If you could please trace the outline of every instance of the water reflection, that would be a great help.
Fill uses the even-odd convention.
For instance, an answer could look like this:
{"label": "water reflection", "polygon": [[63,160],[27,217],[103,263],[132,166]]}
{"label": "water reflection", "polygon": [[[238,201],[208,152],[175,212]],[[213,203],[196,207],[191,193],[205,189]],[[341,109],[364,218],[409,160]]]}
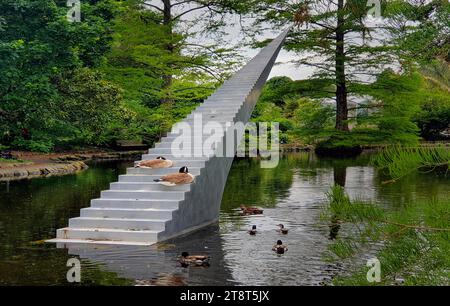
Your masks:
{"label": "water reflection", "polygon": [[[68,247],[68,255],[75,255],[92,263],[100,265],[107,271],[114,272],[117,276],[131,280],[131,284],[138,285],[221,285],[232,284],[231,275],[227,265],[224,260],[223,242],[219,232],[219,225],[213,225],[186,236],[177,238],[163,243],[148,247],[112,245],[57,244],[59,248]],[[178,261],[178,257],[184,250],[192,254],[203,254],[211,256],[210,267],[194,267],[182,268]]]}

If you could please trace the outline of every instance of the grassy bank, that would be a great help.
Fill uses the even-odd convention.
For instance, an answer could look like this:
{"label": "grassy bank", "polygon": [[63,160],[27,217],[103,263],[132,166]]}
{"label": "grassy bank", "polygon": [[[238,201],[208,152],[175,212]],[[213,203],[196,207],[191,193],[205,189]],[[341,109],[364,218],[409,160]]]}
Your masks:
{"label": "grassy bank", "polygon": [[[394,284],[415,285],[450,285],[450,198],[440,197],[423,200],[411,200],[405,204],[395,209],[388,209],[383,205],[357,200],[351,200],[342,186],[335,186],[327,193],[329,202],[324,216],[335,224],[345,225],[349,234],[341,236],[328,248],[333,259],[338,261],[363,257],[370,250],[378,249],[376,256],[379,260],[381,265],[381,283],[369,283],[367,279],[367,273],[369,269],[365,267],[344,276],[340,276],[333,281],[334,285],[367,285],[371,284],[390,285]],[[448,170],[450,166],[450,149],[445,147],[429,148],[402,148],[396,147],[386,149],[375,157],[371,162],[380,170],[380,174],[388,178],[384,183],[389,184],[401,179],[415,172],[421,171],[438,175],[448,175]]]}

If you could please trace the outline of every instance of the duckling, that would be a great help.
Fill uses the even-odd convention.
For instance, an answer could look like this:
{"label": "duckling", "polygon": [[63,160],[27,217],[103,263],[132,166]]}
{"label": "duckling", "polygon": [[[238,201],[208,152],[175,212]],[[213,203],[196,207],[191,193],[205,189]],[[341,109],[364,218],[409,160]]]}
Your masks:
{"label": "duckling", "polygon": [[143,160],[139,162],[135,165],[135,168],[145,168],[149,169],[166,168],[172,167],[174,165],[173,161],[169,160],[162,156],[159,156],[155,158],[157,159],[149,160]]}
{"label": "duckling", "polygon": [[205,255],[191,255],[190,256],[188,252],[182,252],[181,256],[179,259],[179,261],[182,267],[187,267],[191,265],[194,266],[209,266],[209,263],[210,257]]}
{"label": "duckling", "polygon": [[279,229],[277,229],[278,232],[282,234],[286,234],[288,233],[288,229],[285,228],[283,224],[280,224],[278,225]]}
{"label": "duckling", "polygon": [[240,207],[242,211],[242,214],[247,215],[263,214],[263,210],[259,208],[255,207],[247,207],[243,205],[240,206]]}
{"label": "duckling", "polygon": [[256,229],[256,225],[253,225],[251,230],[250,230],[247,232],[251,235],[256,235],[257,231]]}
{"label": "duckling", "polygon": [[276,245],[273,246],[272,250],[276,252],[278,254],[284,254],[287,250],[288,252],[288,250],[287,246],[283,245],[282,241],[280,240],[278,240],[276,244]]}
{"label": "duckling", "polygon": [[164,176],[159,179],[155,179],[154,182],[159,182],[163,185],[168,186],[173,186],[192,183],[194,180],[194,175],[190,174],[187,167],[185,166],[184,166],[180,168],[178,173],[172,173]]}

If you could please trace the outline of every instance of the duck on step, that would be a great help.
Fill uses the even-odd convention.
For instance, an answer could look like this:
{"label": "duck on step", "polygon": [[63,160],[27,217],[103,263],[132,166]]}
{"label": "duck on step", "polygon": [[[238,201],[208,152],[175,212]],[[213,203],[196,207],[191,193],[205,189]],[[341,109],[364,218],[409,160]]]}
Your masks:
{"label": "duck on step", "polygon": [[190,256],[188,252],[182,252],[181,256],[179,259],[179,261],[182,267],[195,266],[209,266],[209,263],[210,257],[205,255],[191,255]]}
{"label": "duck on step", "polygon": [[185,166],[184,166],[180,168],[178,173],[174,173],[168,174],[164,176],[159,179],[155,179],[154,181],[166,186],[174,186],[193,183],[194,179],[194,175],[190,174],[187,167]]}
{"label": "duck on step", "polygon": [[159,156],[155,158],[157,159],[149,160],[143,160],[139,162],[135,165],[135,168],[158,169],[159,168],[168,168],[173,166],[174,165],[173,161],[169,160],[162,156]]}

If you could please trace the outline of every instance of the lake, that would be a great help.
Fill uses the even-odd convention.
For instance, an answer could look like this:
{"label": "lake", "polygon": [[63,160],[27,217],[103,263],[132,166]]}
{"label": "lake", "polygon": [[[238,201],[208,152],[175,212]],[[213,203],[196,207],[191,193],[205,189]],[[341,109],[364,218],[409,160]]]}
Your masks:
{"label": "lake", "polygon": [[[61,249],[52,244],[46,244],[42,240],[55,237],[56,228],[66,227],[69,218],[79,216],[79,210],[89,205],[90,199],[95,198],[122,174],[133,162],[107,162],[91,163],[87,171],[72,175],[0,183],[0,285],[72,285],[66,281],[67,259],[74,257],[81,259],[81,285],[320,285],[327,284],[336,275],[347,272],[362,262],[346,263],[328,262],[326,258],[328,245],[338,236],[345,234],[346,227],[331,223],[321,217],[327,200],[326,195],[332,184],[344,185],[351,198],[360,198],[377,203],[388,209],[398,209],[406,203],[416,200],[450,196],[450,175],[444,176],[420,173],[410,176],[392,184],[381,184],[386,178],[369,164],[371,154],[365,154],[353,159],[320,159],[312,153],[302,153],[283,154],[278,167],[271,169],[261,169],[258,159],[237,159],[233,164],[223,196],[219,223],[195,232],[157,245],[144,247],[138,246],[74,245],[67,249]],[[203,268],[181,268],[176,259],[183,250],[195,254],[207,254],[211,256],[211,266]],[[240,216],[240,204],[262,207],[264,211],[263,215]],[[278,255],[270,250],[278,238],[290,248],[284,255]],[[276,232],[276,225],[282,223],[290,231],[286,236]],[[250,236],[247,231],[255,224],[259,232],[254,236]]]}

